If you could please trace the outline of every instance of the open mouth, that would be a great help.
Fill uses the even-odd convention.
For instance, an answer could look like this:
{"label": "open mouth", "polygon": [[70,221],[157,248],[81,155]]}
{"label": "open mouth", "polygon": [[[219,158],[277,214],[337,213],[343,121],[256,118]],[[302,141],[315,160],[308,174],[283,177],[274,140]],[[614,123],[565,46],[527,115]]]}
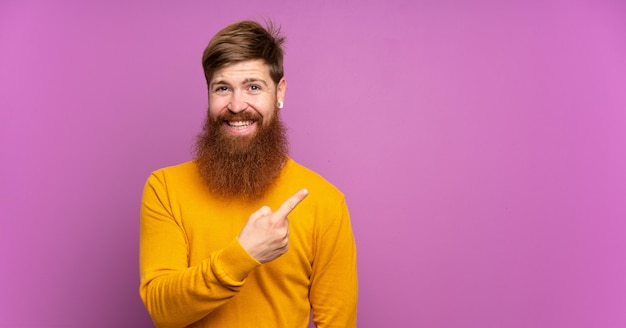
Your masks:
{"label": "open mouth", "polygon": [[254,124],[254,121],[252,120],[238,120],[236,121],[226,121],[225,123],[230,127],[236,129],[244,129]]}

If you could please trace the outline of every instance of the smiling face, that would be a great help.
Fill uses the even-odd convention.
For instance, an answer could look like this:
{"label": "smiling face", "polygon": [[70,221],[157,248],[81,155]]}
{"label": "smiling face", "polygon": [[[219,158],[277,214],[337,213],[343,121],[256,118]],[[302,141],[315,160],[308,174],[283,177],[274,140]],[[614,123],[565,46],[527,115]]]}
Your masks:
{"label": "smiling face", "polygon": [[209,88],[209,118],[220,123],[220,132],[232,138],[252,139],[263,126],[267,126],[277,113],[277,103],[284,101],[286,82],[283,77],[276,86],[270,75],[269,67],[261,59],[240,62],[229,65],[215,71],[210,81]]}
{"label": "smiling face", "polygon": [[232,24],[219,31],[211,40],[203,52],[202,65],[208,88],[209,103],[208,114],[201,133],[197,137],[194,151],[198,172],[211,192],[226,199],[235,198],[257,199],[265,194],[276,180],[288,158],[288,144],[285,128],[278,114],[278,103],[284,101],[286,86],[283,71],[283,54],[282,45],[286,39],[281,34],[279,28],[270,22],[266,28],[253,21],[240,21]]}
{"label": "smiling face", "polygon": [[279,118],[277,101],[284,101],[286,83],[283,78],[276,85],[270,77],[268,66],[261,60],[250,60],[228,65],[215,71],[209,83],[209,107],[207,120],[204,125],[202,134],[198,137],[196,145],[196,161],[200,175],[212,192],[225,198],[240,197],[255,199],[263,196],[276,180],[288,156],[288,146],[285,129]]}

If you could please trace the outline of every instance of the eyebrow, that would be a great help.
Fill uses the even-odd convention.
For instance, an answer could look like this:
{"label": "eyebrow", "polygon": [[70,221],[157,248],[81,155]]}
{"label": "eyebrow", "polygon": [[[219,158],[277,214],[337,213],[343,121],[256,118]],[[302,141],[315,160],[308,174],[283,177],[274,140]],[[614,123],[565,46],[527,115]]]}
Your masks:
{"label": "eyebrow", "polygon": [[265,85],[266,86],[268,86],[267,82],[265,80],[257,78],[246,78],[243,82],[244,84],[254,82],[259,82]]}
{"label": "eyebrow", "polygon": [[[253,77],[251,78],[247,78],[243,80],[242,84],[252,83],[255,82],[259,82],[263,84],[267,87],[268,85],[266,81],[262,79]],[[231,84],[222,79],[220,79],[211,82],[211,86],[216,85],[229,85]]]}

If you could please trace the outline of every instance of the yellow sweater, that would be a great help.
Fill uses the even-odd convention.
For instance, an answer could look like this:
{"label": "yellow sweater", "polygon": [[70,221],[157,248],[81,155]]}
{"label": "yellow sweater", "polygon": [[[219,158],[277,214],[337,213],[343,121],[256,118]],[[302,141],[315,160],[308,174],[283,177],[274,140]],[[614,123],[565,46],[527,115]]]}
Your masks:
{"label": "yellow sweater", "polygon": [[[260,201],[250,202],[235,199],[228,201],[219,200],[211,195],[199,176],[194,162],[189,162],[155,171],[148,179],[144,191],[141,210],[140,241],[140,295],[147,309],[158,327],[283,327],[288,328],[307,327],[312,307],[314,321],[317,327],[356,327],[357,289],[356,250],[347,207],[342,193],[320,176],[290,159],[286,164],[275,187]],[[236,238],[249,216],[264,204],[275,210],[288,198],[302,188],[307,188],[310,194],[289,216],[289,250],[276,260],[262,265],[245,251]]]}

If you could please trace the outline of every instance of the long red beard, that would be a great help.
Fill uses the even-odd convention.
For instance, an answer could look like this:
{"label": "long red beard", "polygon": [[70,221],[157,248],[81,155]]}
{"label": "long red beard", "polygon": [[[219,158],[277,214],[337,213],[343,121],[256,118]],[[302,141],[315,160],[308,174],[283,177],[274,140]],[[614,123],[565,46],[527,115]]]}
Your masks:
{"label": "long red beard", "polygon": [[[200,174],[212,193],[227,199],[238,197],[251,200],[261,198],[267,190],[271,188],[278,177],[288,155],[288,145],[285,127],[279,119],[278,112],[274,114],[266,126],[260,116],[251,114],[247,111],[239,114],[227,114],[217,118],[213,118],[209,114],[203,128],[203,132],[197,137],[195,152],[195,158]],[[259,127],[256,134],[249,137],[235,136],[226,133],[222,125],[225,120],[234,120],[236,119],[253,119]]]}

